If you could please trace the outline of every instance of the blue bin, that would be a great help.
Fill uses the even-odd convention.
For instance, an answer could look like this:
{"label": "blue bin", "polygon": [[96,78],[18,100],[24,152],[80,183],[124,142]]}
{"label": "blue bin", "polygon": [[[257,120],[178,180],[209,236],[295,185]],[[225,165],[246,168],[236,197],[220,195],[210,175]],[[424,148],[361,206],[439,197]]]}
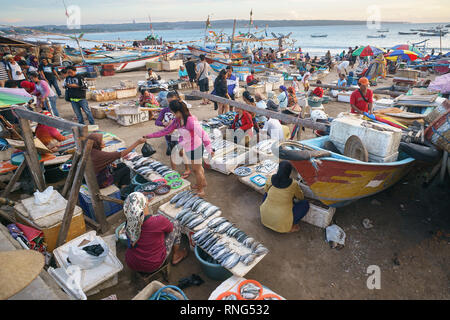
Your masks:
{"label": "blue bin", "polygon": [[[83,210],[84,214],[93,220],[96,221],[91,199],[89,195],[83,194],[81,191],[79,194],[79,205]],[[107,201],[103,201],[104,211],[106,216],[110,216],[119,211],[122,210],[122,205],[112,202]],[[110,197],[115,198],[120,200],[121,198],[120,190],[113,193],[108,195]]]}
{"label": "blue bin", "polygon": [[205,260],[208,255],[208,254],[203,251],[199,246],[196,246],[194,250],[196,257],[200,263],[203,271],[210,278],[214,280],[221,281],[223,281],[227,279],[232,276],[232,273],[225,268],[218,264],[214,264],[209,262]]}

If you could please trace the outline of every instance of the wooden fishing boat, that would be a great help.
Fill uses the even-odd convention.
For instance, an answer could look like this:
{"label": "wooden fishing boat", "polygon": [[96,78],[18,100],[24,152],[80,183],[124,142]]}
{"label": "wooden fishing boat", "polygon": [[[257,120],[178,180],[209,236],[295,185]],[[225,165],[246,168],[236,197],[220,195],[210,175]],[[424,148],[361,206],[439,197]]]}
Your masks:
{"label": "wooden fishing boat", "polygon": [[389,31],[389,29],[381,29],[376,31],[379,33],[388,33]]}
{"label": "wooden fishing boat", "polygon": [[378,35],[367,35],[367,38],[386,38],[386,35],[382,34]]}
{"label": "wooden fishing boat", "polygon": [[416,35],[419,33],[417,32],[398,32],[399,35]]}
{"label": "wooden fishing boat", "polygon": [[216,72],[220,72],[220,71],[228,66],[232,66],[233,68],[233,72],[240,73],[250,73],[254,69],[255,73],[259,73],[264,71],[264,69],[259,69],[262,67],[266,67],[266,63],[248,64],[232,62],[228,62],[223,60],[207,58],[206,57],[206,61],[210,64],[210,67]]}
{"label": "wooden fishing boat", "polygon": [[[190,51],[192,55],[198,57],[203,54],[206,57],[213,59],[228,59],[229,57],[229,52],[224,52],[217,50],[196,46],[187,46],[188,50]],[[248,58],[248,55],[242,53],[238,51],[233,51],[232,55],[232,59],[243,59]]]}
{"label": "wooden fishing boat", "polygon": [[[400,151],[397,161],[386,163],[362,162],[325,149],[324,144],[329,140],[329,136],[321,137],[298,142],[292,141],[284,142],[279,145],[278,157],[282,160],[288,160],[297,170],[306,185],[305,187],[311,191],[316,198],[326,205],[334,207],[341,207],[359,199],[373,195],[392,186],[408,173],[415,160]],[[274,144],[271,150],[277,155],[278,144]]]}
{"label": "wooden fishing boat", "polygon": [[324,38],[328,36],[327,34],[311,34],[311,37],[314,38]]}

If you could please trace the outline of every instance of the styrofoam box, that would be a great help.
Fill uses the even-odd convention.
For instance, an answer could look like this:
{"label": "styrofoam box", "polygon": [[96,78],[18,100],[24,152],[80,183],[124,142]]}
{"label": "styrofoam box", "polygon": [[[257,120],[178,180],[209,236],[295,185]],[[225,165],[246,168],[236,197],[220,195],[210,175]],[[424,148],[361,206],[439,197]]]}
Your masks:
{"label": "styrofoam box", "polygon": [[128,88],[124,89],[118,89],[116,90],[117,94],[117,99],[121,99],[126,98],[136,97],[137,93],[137,88]]}
{"label": "styrofoam box", "polygon": [[162,69],[165,71],[175,71],[179,69],[183,64],[183,60],[179,59],[181,60],[176,60],[162,61]]}
{"label": "styrofoam box", "polygon": [[394,100],[392,99],[381,99],[374,101],[373,105],[373,109],[376,110],[378,110],[393,107],[394,103]]}
{"label": "styrofoam box", "polygon": [[[82,270],[81,281],[81,286],[84,292],[86,292],[94,288],[100,284],[113,277],[123,269],[123,265],[113,252],[109,249],[109,253],[102,264],[92,269]],[[70,265],[67,260],[69,248],[74,245],[79,245],[83,240],[92,241],[97,238],[96,231],[90,231],[72,240],[57,248],[53,252],[58,266],[67,269]]]}
{"label": "styrofoam box", "polygon": [[340,92],[338,95],[338,100],[339,102],[343,102],[350,103],[350,100],[351,92]]}
{"label": "styrofoam box", "polygon": [[134,114],[117,115],[117,122],[121,125],[125,126],[129,126],[143,122],[145,122],[149,120],[149,115],[148,111],[141,111],[141,112]]}
{"label": "styrofoam box", "polygon": [[[392,154],[385,157],[382,157],[374,155],[370,153],[368,153],[369,162],[384,163],[393,162],[397,160],[399,153],[400,152],[396,152]],[[344,153],[345,145],[346,144],[339,143],[337,142],[333,142],[336,147],[342,154]]]}
{"label": "styrofoam box", "polygon": [[401,138],[402,130],[390,126],[379,124],[389,129],[389,131],[381,131],[365,127],[361,125],[364,121],[366,121],[354,116],[344,116],[333,120],[331,124],[330,139],[342,153],[343,151],[343,147],[350,136],[355,135],[359,137],[368,151],[369,156],[381,158],[385,158],[393,156],[398,150]]}
{"label": "styrofoam box", "polygon": [[310,224],[321,228],[325,228],[329,226],[335,213],[336,209],[336,208],[331,207],[325,208],[310,203],[310,208],[307,214],[303,217],[301,221],[305,222]]}
{"label": "styrofoam box", "polygon": [[[247,156],[248,159],[248,152],[246,148],[242,146],[237,145],[232,149],[224,153],[220,153],[216,154],[213,158],[205,162],[210,165],[211,169],[218,171],[224,174],[228,175],[239,165],[245,162]],[[223,161],[223,156],[230,153],[236,150],[241,154],[231,160]]]}

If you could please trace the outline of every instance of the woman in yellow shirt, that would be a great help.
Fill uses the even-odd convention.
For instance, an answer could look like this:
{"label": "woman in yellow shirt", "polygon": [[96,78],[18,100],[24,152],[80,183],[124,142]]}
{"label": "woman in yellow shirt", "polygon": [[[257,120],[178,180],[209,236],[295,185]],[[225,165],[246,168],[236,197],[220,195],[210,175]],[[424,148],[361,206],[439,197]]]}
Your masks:
{"label": "woman in yellow shirt", "polygon": [[[297,182],[290,178],[292,170],[292,165],[287,161],[281,161],[277,173],[267,180],[265,187],[265,193],[262,205],[260,207],[261,220],[263,225],[275,231],[282,233],[294,232],[299,230],[299,221],[305,216],[309,209],[309,203],[304,198],[303,193]],[[302,201],[294,202],[294,199]]]}

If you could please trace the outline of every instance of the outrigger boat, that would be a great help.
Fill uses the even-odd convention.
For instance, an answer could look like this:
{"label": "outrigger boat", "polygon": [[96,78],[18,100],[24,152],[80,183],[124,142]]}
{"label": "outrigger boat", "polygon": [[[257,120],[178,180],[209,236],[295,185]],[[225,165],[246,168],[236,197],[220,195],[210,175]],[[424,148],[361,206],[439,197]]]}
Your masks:
{"label": "outrigger boat", "polygon": [[392,186],[407,174],[415,160],[404,153],[400,150],[397,161],[386,163],[364,162],[324,149],[325,142],[329,141],[329,136],[321,137],[297,142],[289,141],[279,144],[275,143],[272,147],[272,151],[279,156],[280,160],[288,160],[296,168],[304,183],[306,188],[310,189],[316,199],[331,207],[341,207],[347,205],[356,200],[376,194]]}
{"label": "outrigger boat", "polygon": [[[229,56],[229,52],[224,52],[217,50],[196,46],[187,46],[192,55],[198,57],[203,54],[204,55],[209,58],[214,59],[228,59],[230,55]],[[247,54],[243,54],[242,52],[238,51],[233,51],[232,55],[232,59],[245,59],[249,57]]]}

